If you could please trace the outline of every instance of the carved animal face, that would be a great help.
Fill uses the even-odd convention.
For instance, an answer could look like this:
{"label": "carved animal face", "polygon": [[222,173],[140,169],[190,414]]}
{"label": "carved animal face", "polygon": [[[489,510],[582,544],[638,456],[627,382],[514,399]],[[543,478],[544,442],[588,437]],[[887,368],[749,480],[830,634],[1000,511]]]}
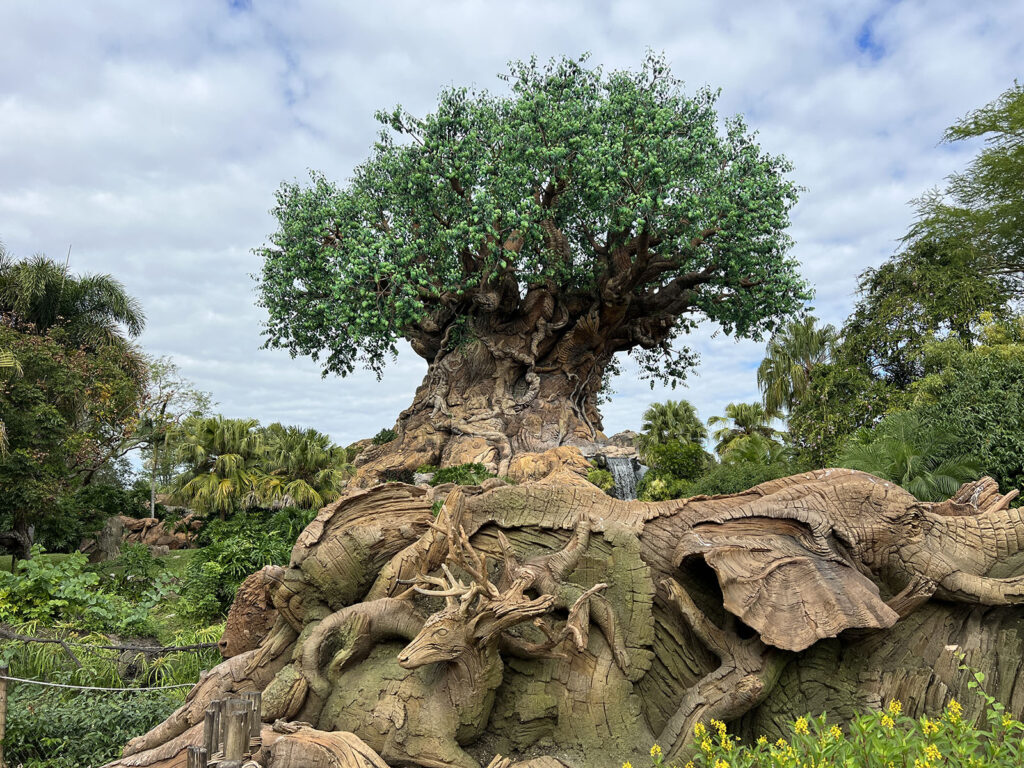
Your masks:
{"label": "carved animal face", "polygon": [[403,668],[412,669],[432,663],[452,661],[473,648],[474,639],[471,625],[474,621],[456,609],[447,609],[430,616],[420,632],[399,654],[398,661]]}

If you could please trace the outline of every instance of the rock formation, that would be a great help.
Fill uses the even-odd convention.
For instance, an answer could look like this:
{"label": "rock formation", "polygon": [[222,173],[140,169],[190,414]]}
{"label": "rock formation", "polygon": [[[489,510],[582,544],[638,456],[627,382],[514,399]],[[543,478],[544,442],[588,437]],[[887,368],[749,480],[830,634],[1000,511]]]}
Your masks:
{"label": "rock formation", "polygon": [[772,481],[735,495],[650,503],[617,501],[566,471],[539,481],[471,493],[452,489],[435,519],[425,490],[395,483],[357,492],[323,509],[298,539],[288,568],[266,570],[262,579],[276,613],[275,625],[258,646],[234,655],[205,676],[178,711],[153,731],[130,742],[117,766],[184,766],[184,747],[200,742],[204,711],[211,700],[255,689],[263,692],[264,749],[257,760],[272,768],[373,765],[580,768],[636,762],[657,741],[670,761],[686,762],[694,724],[717,717],[748,736],[777,733],[800,714],[825,711],[839,718],[898,697],[911,716],[938,710],[951,693],[976,706],[958,659],[986,673],[986,685],[1017,717],[1024,713],[1024,607],[1024,518],[989,478],[966,486],[948,503],[922,503],[892,483],[852,470],[830,469]]}

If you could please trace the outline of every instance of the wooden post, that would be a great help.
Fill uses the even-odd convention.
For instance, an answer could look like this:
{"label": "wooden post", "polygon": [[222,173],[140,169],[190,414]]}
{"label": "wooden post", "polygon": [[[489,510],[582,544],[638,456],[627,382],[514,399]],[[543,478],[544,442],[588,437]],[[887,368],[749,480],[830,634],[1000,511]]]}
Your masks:
{"label": "wooden post", "polygon": [[258,691],[250,691],[242,694],[243,699],[251,704],[250,727],[250,747],[258,747],[261,742],[261,703],[262,693]]}
{"label": "wooden post", "polygon": [[0,666],[0,768],[6,768],[6,763],[3,756],[3,740],[5,735],[7,703],[7,682],[5,678],[8,673],[8,668],[5,666]]}
{"label": "wooden post", "polygon": [[189,746],[187,749],[187,768],[208,768],[207,751],[205,747]]}
{"label": "wooden post", "polygon": [[226,726],[223,750],[223,760],[219,765],[223,768],[240,768],[248,746],[250,733],[249,716],[250,704],[240,699],[227,700],[222,717]]}

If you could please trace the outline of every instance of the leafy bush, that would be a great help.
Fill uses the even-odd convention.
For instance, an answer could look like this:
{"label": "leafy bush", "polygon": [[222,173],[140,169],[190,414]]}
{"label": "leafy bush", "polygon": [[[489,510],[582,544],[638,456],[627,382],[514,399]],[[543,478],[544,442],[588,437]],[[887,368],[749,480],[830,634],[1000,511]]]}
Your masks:
{"label": "leafy bush", "polygon": [[454,483],[460,485],[478,485],[486,479],[494,477],[482,463],[469,463],[437,469],[430,483],[431,487],[446,483]]}
{"label": "leafy bush", "polygon": [[181,704],[183,692],[153,691],[130,692],[125,694],[70,692],[13,684],[10,695],[5,744],[5,757],[11,765],[22,765],[26,768],[77,768],[100,765],[119,757],[123,745],[131,738],[145,732],[162,721]]}
{"label": "leafy bush", "polygon": [[114,588],[117,593],[127,597],[141,592],[148,585],[152,585],[163,572],[163,564],[152,555],[148,546],[138,543],[136,544],[122,544],[120,556],[110,564],[114,570],[113,578]]}
{"label": "leafy bush", "polygon": [[692,489],[694,485],[692,481],[676,477],[669,473],[656,470],[649,470],[643,477],[637,487],[637,498],[642,501],[661,501],[675,499],[693,495]]}
{"label": "leafy bush", "polygon": [[392,441],[398,436],[395,430],[391,428],[384,428],[379,431],[371,440],[374,445],[382,445]]}
{"label": "leafy bush", "polygon": [[650,467],[637,486],[637,498],[646,501],[660,501],[679,498],[692,494],[693,481],[704,472],[712,460],[698,443],[676,440],[671,440],[666,442],[650,444],[646,449],[644,456]]}
{"label": "leafy bush", "polygon": [[788,462],[778,462],[773,464],[741,463],[723,463],[715,465],[693,483],[688,495],[711,495],[739,493],[761,483],[798,473],[805,470],[801,465]]}
{"label": "leafy bush", "polygon": [[898,484],[922,501],[942,501],[952,496],[963,483],[977,479],[983,472],[981,463],[973,456],[960,453],[959,436],[949,431],[940,424],[922,419],[915,411],[903,411],[888,415],[871,429],[861,428],[851,437],[839,458],[838,465],[864,471]]}
{"label": "leafy bush", "polygon": [[152,589],[144,591],[134,603],[123,596],[102,589],[100,575],[87,570],[88,557],[79,551],[59,558],[43,557],[43,549],[35,546],[32,559],[19,561],[15,574],[0,570],[0,622],[16,623],[39,620],[45,624],[70,623],[83,629],[102,630],[135,635],[148,631],[147,620],[150,609],[162,596]]}
{"label": "leafy bush", "polygon": [[615,484],[612,474],[607,470],[593,466],[588,471],[587,476],[587,480],[609,495],[614,495]]}
{"label": "leafy bush", "polygon": [[[1024,758],[1024,724],[1007,715],[1003,706],[985,694],[987,704],[980,726],[964,720],[962,705],[952,698],[940,717],[914,719],[903,715],[900,701],[891,701],[885,710],[857,716],[845,729],[835,724],[829,724],[825,715],[799,717],[791,727],[788,739],[782,738],[771,744],[763,735],[753,744],[742,746],[721,721],[711,720],[710,727],[700,722],[694,728],[696,755],[684,765],[688,768],[796,768],[804,766],[900,766],[907,768],[937,768],[941,765],[976,768],[1018,768]],[[655,768],[667,765],[660,747],[655,744],[650,753]]]}
{"label": "leafy bush", "polygon": [[710,457],[699,444],[692,442],[670,441],[665,443],[654,445],[647,450],[645,457],[648,465],[651,469],[681,480],[694,480],[704,472],[710,463]]}
{"label": "leafy bush", "polygon": [[[234,597],[238,587],[247,576],[267,565],[287,565],[295,538],[288,537],[278,528],[266,526],[242,527],[238,518],[251,518],[253,515],[240,515],[213,527],[217,540],[197,552],[187,566],[181,590],[181,609],[184,614],[196,620],[209,621],[226,611]],[[230,535],[223,535],[225,530],[235,529]]]}

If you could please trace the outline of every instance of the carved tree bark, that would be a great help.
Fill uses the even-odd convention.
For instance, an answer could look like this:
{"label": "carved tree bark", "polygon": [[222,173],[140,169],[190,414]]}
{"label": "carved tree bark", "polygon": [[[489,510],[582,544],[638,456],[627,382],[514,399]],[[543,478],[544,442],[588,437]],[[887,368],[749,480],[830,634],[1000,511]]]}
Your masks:
{"label": "carved tree bark", "polygon": [[171,767],[197,735],[203,710],[212,695],[261,688],[265,723],[277,722],[274,750],[259,759],[271,768],[392,764],[476,768],[550,755],[526,765],[580,768],[642,758],[656,740],[673,760],[687,755],[694,724],[713,717],[732,722],[743,736],[774,735],[807,710],[842,717],[897,697],[911,716],[936,712],[951,694],[975,705],[956,657],[960,649],[1014,715],[1024,714],[1024,615],[1018,571],[1024,566],[1024,519],[987,479],[967,486],[947,504],[921,503],[895,485],[851,470],[823,470],[763,484],[742,494],[650,504],[614,500],[567,472],[525,485],[454,491],[435,520],[423,490],[394,483],[354,494],[322,510],[295,545],[290,568],[270,574],[277,624],[258,648],[228,659],[200,683],[180,710],[152,732],[131,742],[120,765]]}

